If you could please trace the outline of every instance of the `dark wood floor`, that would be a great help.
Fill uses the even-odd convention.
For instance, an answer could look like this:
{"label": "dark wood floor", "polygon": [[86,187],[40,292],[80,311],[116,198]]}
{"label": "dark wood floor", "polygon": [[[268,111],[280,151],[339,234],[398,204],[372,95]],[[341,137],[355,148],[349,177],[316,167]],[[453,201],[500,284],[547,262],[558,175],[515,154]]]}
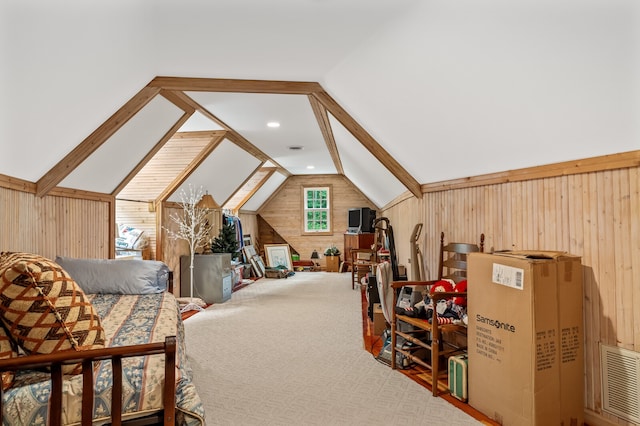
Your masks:
{"label": "dark wood floor", "polygon": [[[362,308],[363,330],[363,339],[365,349],[375,357],[379,354],[384,342],[382,340],[381,336],[377,336],[373,334],[374,326],[367,314],[368,304],[366,298],[365,290],[362,288]],[[472,407],[452,396],[447,392],[442,391],[440,397],[446,400],[461,410],[465,412],[484,424],[489,425],[498,425],[498,423],[492,420]],[[431,381],[426,381],[425,378],[432,378],[429,370],[417,365],[411,369],[395,370],[400,374],[404,374],[409,377],[417,383],[431,391]],[[447,383],[439,383],[440,388],[447,387]]]}

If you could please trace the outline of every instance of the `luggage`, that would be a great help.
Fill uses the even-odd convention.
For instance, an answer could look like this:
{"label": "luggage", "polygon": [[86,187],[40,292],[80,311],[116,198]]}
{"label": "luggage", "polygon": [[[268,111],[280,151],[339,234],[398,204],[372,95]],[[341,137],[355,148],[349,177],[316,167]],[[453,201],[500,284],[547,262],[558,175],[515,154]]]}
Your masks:
{"label": "luggage", "polygon": [[467,354],[462,354],[449,357],[448,368],[448,382],[451,395],[460,400],[466,402],[468,398],[467,391],[467,369],[468,363],[467,358]]}

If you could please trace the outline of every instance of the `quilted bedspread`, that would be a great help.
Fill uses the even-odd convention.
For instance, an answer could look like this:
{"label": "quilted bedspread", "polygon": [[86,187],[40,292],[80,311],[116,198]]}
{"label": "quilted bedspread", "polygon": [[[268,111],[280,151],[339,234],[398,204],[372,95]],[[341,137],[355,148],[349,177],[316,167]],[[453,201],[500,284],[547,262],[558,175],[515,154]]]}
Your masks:
{"label": "quilted bedspread", "polygon": [[[192,373],[187,363],[184,341],[184,329],[175,298],[170,292],[146,295],[89,295],[93,305],[101,319],[107,339],[106,346],[121,346],[157,342],[164,342],[166,336],[174,335],[178,337],[176,383],[176,424],[189,425],[204,425],[204,408],[192,382]],[[164,354],[144,357],[132,357],[123,359],[123,420],[156,412],[162,408],[162,390],[164,383]],[[18,373],[13,387],[5,391],[3,401],[4,414],[3,425],[46,425],[47,421],[50,386],[49,375],[42,372],[29,371]],[[111,361],[101,361],[95,375],[95,387],[94,420],[97,424],[110,422],[112,376]],[[81,415],[82,375],[66,376],[63,385],[63,423],[68,425],[79,424]]]}

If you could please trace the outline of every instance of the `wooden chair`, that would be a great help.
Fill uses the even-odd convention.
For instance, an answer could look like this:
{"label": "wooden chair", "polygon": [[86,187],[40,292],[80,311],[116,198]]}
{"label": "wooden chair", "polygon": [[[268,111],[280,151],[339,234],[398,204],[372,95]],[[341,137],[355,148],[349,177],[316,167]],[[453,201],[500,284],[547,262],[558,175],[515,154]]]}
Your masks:
{"label": "wooden chair", "polygon": [[369,272],[373,270],[377,264],[376,253],[373,249],[360,249],[351,249],[351,263],[352,285],[352,289],[360,286],[362,278]]}
{"label": "wooden chair", "polygon": [[444,244],[444,232],[441,233],[440,250],[439,270],[438,280],[449,279],[457,283],[467,278],[467,255],[472,252],[484,252],[484,233],[480,237],[480,245],[465,243],[454,243]]}
{"label": "wooden chair", "polygon": [[[462,324],[438,324],[438,314],[435,308],[438,301],[448,299],[452,297],[466,297],[466,292],[435,292],[430,294],[434,307],[431,323],[424,319],[411,317],[393,312],[391,326],[392,345],[391,364],[392,369],[397,368],[396,358],[398,353],[402,354],[415,363],[431,370],[431,378],[432,392],[434,396],[438,396],[438,379],[440,371],[440,357],[447,358],[466,349],[466,326]],[[480,245],[464,243],[454,243],[444,244],[444,233],[441,233],[438,279],[431,281],[394,281],[391,285],[394,290],[393,307],[397,306],[398,292],[403,286],[410,286],[414,287],[423,286],[429,289],[436,281],[444,279],[450,279],[457,283],[466,279],[467,257],[468,253],[484,251],[484,234],[481,234]],[[397,348],[398,335],[414,345],[410,348]],[[429,351],[430,359],[423,359],[417,356],[412,352],[419,349],[425,349]],[[457,335],[459,339],[443,339],[442,335]],[[410,331],[403,331],[399,330],[401,324],[409,325]]]}

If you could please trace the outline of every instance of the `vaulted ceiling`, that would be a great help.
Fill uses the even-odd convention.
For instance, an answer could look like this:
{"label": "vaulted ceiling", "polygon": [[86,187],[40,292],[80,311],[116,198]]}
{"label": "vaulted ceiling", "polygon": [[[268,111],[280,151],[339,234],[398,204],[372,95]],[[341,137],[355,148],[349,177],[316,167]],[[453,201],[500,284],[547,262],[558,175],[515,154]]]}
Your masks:
{"label": "vaulted ceiling", "polygon": [[346,174],[341,158],[341,152],[352,153],[354,146],[360,149],[360,159],[376,168],[375,177],[385,178],[384,185],[370,187],[372,198],[382,205],[397,195],[402,184],[417,197],[421,197],[420,185],[341,107],[317,83],[216,79],[193,79],[160,77],[154,79],[42,177],[37,181],[37,194],[41,196],[56,186],[113,194],[120,199],[160,202],[173,199],[179,201],[184,186],[204,187],[225,209],[238,210],[251,200],[260,202],[291,174]]}
{"label": "vaulted ceiling", "polygon": [[[639,149],[640,6],[633,0],[422,1],[418,0],[215,0],[142,0],[98,2],[33,0],[24,2],[1,0],[0,149],[0,174],[35,182],[40,196],[57,186],[114,194],[127,199],[157,200],[177,196],[173,190],[189,184],[202,185],[224,207],[256,210],[289,175],[343,173],[379,208],[406,191],[420,197],[420,184],[631,150]],[[266,126],[272,120],[281,123],[277,129]]]}

